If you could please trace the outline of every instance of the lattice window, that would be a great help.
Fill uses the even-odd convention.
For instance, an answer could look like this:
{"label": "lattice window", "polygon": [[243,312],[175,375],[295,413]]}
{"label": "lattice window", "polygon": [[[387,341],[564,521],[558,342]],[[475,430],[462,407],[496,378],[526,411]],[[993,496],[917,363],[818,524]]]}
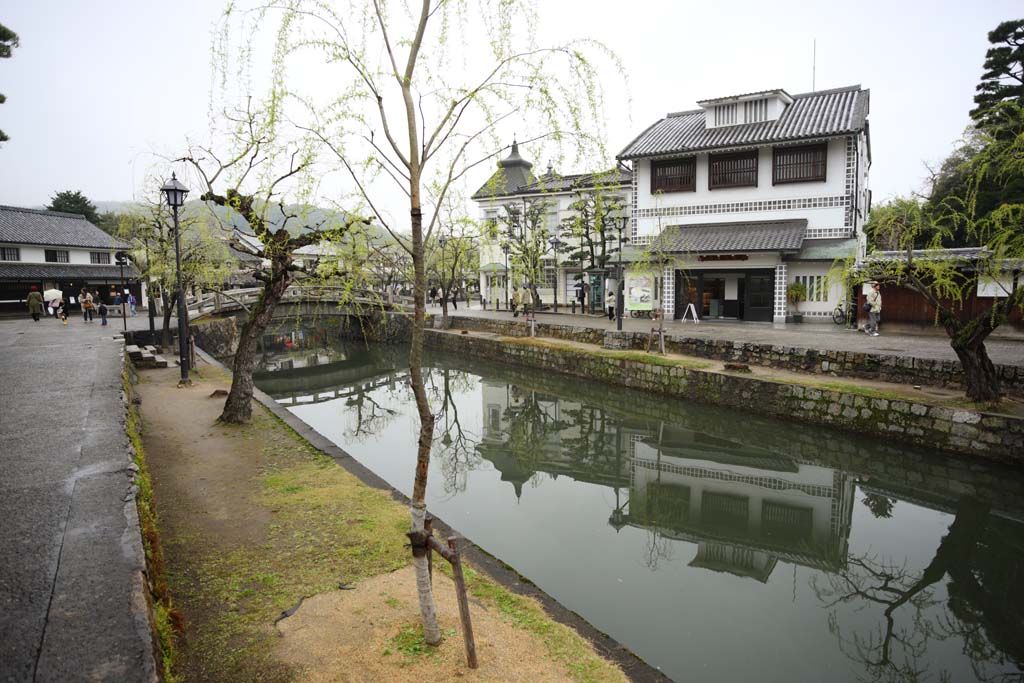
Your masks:
{"label": "lattice window", "polygon": [[768,116],[768,99],[757,99],[759,100],[748,101],[744,102],[744,118],[746,123],[761,122],[767,120]]}
{"label": "lattice window", "polygon": [[20,248],[16,247],[0,247],[0,261],[20,261]]}
{"label": "lattice window", "polygon": [[95,264],[110,264],[111,262],[110,256],[109,252],[90,252],[90,263]]}
{"label": "lattice window", "polygon": [[709,189],[753,186],[757,187],[757,177],[758,155],[757,149],[747,152],[713,155],[709,156]]}
{"label": "lattice window", "polygon": [[69,252],[66,250],[53,250],[47,249],[44,254],[46,262],[53,263],[69,263]]}
{"label": "lattice window", "polygon": [[827,143],[817,144],[774,148],[773,184],[780,184],[798,182],[826,181],[827,153]]}
{"label": "lattice window", "polygon": [[810,302],[826,302],[828,297],[826,277],[819,275],[799,275],[794,277],[794,281],[804,285],[806,289],[806,300]]}
{"label": "lattice window", "polygon": [[690,158],[651,162],[651,193],[660,191],[667,192],[696,191],[696,161],[694,157]]}
{"label": "lattice window", "polygon": [[727,104],[721,105],[715,107],[715,126],[733,125],[737,123],[737,104]]}

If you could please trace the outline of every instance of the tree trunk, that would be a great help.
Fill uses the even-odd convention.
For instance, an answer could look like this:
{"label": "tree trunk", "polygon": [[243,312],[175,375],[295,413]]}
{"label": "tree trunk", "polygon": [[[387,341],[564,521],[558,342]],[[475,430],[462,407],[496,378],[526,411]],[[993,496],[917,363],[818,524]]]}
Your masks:
{"label": "tree trunk", "polygon": [[162,349],[172,349],[173,343],[170,327],[170,322],[177,299],[176,293],[169,293],[166,288],[161,287],[161,297],[163,304],[163,316],[161,345]]}
{"label": "tree trunk", "polygon": [[251,418],[252,407],[251,403],[254,389],[253,374],[256,363],[257,344],[270,322],[274,310],[292,281],[291,273],[288,269],[291,260],[289,253],[276,249],[269,280],[265,284],[261,296],[250,312],[247,320],[241,329],[238,347],[233,362],[233,373],[230,391],[219,420],[223,422],[239,424],[248,422]]}
{"label": "tree trunk", "polygon": [[988,354],[983,341],[959,344],[954,339],[950,344],[960,360],[963,371],[965,392],[972,401],[981,403],[998,402],[1001,397],[1001,385],[997,371]]}
{"label": "tree trunk", "polygon": [[417,445],[417,457],[414,486],[410,509],[411,521],[410,539],[412,547],[417,590],[424,630],[424,637],[427,644],[436,645],[441,642],[441,633],[438,627],[426,550],[425,516],[426,512],[425,495],[427,484],[434,425],[434,416],[430,409],[422,372],[422,354],[425,318],[426,277],[424,263],[424,250],[422,236],[422,213],[414,201],[411,212],[413,240],[414,274],[414,295],[415,307],[409,360],[411,381],[420,422],[420,430]]}
{"label": "tree trunk", "polygon": [[536,284],[531,284],[530,286],[532,305],[534,312],[538,311],[541,306],[541,301],[539,293]]}

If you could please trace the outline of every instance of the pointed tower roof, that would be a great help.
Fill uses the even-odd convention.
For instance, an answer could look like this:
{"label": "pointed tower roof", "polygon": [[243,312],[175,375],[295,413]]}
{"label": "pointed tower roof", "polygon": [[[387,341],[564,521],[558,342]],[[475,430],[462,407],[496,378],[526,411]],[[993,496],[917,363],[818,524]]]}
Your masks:
{"label": "pointed tower roof", "polygon": [[521,156],[519,152],[517,141],[514,139],[508,156],[498,162],[498,168],[488,181],[474,193],[473,199],[483,199],[516,194],[519,189],[532,183],[536,180],[531,171],[533,164]]}

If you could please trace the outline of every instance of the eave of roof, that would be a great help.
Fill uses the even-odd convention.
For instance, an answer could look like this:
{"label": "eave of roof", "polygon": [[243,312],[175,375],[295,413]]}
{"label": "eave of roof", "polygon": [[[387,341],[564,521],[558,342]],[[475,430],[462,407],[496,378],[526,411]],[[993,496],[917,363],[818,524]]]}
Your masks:
{"label": "eave of roof", "polygon": [[122,249],[131,248],[128,244],[112,237],[85,219],[83,215],[0,205],[0,243],[22,245],[106,249]]}
{"label": "eave of roof", "polygon": [[[0,280],[67,279],[79,279],[88,280],[92,279],[115,280],[121,280],[120,266],[114,265],[103,265],[47,263],[0,262]],[[125,266],[123,276],[127,279],[135,279],[140,275],[133,266]]]}
{"label": "eave of roof", "polygon": [[826,138],[856,133],[865,129],[869,105],[869,91],[857,85],[841,88],[794,95],[792,104],[788,105],[779,118],[771,121],[710,128],[706,126],[705,111],[700,109],[670,114],[654,123],[629,143],[617,157],[624,160],[682,154],[719,149],[759,146],[791,141]]}

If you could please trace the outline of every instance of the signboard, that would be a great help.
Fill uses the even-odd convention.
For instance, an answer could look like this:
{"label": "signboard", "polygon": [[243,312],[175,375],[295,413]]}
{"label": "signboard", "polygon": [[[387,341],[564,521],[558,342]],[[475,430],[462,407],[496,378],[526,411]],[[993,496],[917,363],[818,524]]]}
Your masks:
{"label": "signboard", "polygon": [[698,261],[702,262],[709,261],[745,261],[749,258],[747,254],[712,254],[708,255],[698,255]]}
{"label": "signboard", "polygon": [[649,311],[653,309],[653,301],[654,283],[653,276],[649,274],[631,274],[626,276],[625,289],[626,304],[625,304],[626,310]]}

